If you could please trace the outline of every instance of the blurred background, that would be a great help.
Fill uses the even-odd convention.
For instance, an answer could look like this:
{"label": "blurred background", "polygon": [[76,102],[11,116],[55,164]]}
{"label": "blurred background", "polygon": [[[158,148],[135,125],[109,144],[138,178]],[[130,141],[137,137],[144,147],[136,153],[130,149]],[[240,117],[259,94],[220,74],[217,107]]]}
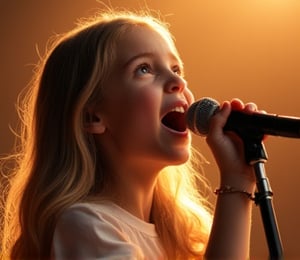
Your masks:
{"label": "blurred background", "polygon": [[[28,0],[24,1],[12,0],[0,0],[0,58],[0,81],[1,91],[0,114],[1,118],[0,131],[0,154],[10,153],[14,143],[14,136],[10,128],[14,129],[17,125],[16,101],[19,93],[30,81],[33,69],[38,60],[38,49],[43,55],[48,38],[55,33],[63,33],[72,28],[78,18],[92,15],[106,4],[113,7],[119,7],[132,10],[145,8],[159,10],[171,26],[170,28],[176,39],[176,43],[185,65],[186,77],[197,100],[205,95],[221,101],[238,97],[246,102],[253,101],[261,108],[270,113],[300,117],[300,0],[229,0],[225,1],[209,0],[188,0],[184,1],[174,0],[113,0],[100,2],[95,0],[58,0],[46,1]],[[269,137],[265,143],[269,158],[266,164],[266,169],[274,194],[273,201],[286,259],[299,259],[300,227],[299,223],[300,215],[299,203],[300,195],[300,139]],[[259,208],[254,207],[251,246],[251,259],[268,259],[268,250]],[[219,176],[214,160],[203,138],[194,136],[194,143],[211,164],[205,166],[205,172],[213,188],[218,187]],[[211,202],[216,199],[211,195]]]}

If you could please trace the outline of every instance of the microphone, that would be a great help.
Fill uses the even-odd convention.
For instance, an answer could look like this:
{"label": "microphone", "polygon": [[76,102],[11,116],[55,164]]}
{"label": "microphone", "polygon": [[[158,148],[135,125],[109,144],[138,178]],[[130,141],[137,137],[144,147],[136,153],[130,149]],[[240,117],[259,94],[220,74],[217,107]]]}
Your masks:
{"label": "microphone", "polygon": [[[224,131],[233,131],[240,135],[246,134],[250,134],[253,136],[258,136],[269,135],[293,138],[300,138],[300,118],[258,113],[249,114],[239,111],[235,111],[233,110],[229,116],[227,121],[224,127]],[[208,135],[210,120],[214,114],[218,112],[219,108],[219,103],[215,100],[211,98],[202,98],[191,105],[186,114],[186,120],[188,128],[196,134],[203,136]]]}

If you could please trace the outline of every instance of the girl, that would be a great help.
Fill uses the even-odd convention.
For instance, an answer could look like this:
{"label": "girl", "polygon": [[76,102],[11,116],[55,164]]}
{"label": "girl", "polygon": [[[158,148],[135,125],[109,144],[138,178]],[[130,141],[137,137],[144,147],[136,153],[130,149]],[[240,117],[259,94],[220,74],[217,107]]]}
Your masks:
{"label": "girl", "polygon": [[[150,15],[111,11],[85,21],[75,29],[56,40],[39,67],[22,107],[22,121],[24,125],[21,137],[21,151],[15,157],[17,164],[10,178],[10,190],[6,199],[2,251],[3,257],[9,256],[13,259],[174,259],[194,259],[211,258],[246,259],[249,253],[251,202],[242,191],[253,192],[255,181],[251,167],[244,163],[242,143],[237,137],[221,131],[232,108],[249,112],[257,109],[253,103],[245,104],[237,99],[223,104],[222,109],[212,118],[207,141],[213,152],[220,170],[220,190],[213,219],[209,205],[201,191],[206,188],[206,183],[196,167],[199,161],[191,146],[191,133],[186,129],[185,113],[194,99],[184,79],[183,64],[175,47],[172,37],[165,24]],[[229,192],[228,185],[241,192]]]}

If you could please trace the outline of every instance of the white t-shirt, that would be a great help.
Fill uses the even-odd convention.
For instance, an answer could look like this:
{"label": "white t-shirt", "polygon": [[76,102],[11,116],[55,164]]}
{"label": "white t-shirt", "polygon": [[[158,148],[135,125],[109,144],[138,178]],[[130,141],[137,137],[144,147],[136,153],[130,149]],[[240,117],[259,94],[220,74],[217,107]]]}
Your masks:
{"label": "white t-shirt", "polygon": [[76,204],[64,211],[59,219],[54,233],[52,247],[52,255],[54,259],[71,259],[73,260],[80,259],[84,260],[95,259],[164,259],[165,255],[154,225],[141,220],[115,204],[110,202],[104,202],[100,204],[92,203],[80,203]]}

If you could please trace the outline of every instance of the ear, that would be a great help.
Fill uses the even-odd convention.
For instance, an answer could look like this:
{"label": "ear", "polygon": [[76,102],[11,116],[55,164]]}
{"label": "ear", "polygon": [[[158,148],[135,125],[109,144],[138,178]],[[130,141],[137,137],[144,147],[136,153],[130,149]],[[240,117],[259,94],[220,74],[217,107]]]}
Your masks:
{"label": "ear", "polygon": [[100,112],[96,111],[92,108],[88,108],[86,112],[85,127],[86,131],[92,134],[101,134],[105,132],[106,126]]}

